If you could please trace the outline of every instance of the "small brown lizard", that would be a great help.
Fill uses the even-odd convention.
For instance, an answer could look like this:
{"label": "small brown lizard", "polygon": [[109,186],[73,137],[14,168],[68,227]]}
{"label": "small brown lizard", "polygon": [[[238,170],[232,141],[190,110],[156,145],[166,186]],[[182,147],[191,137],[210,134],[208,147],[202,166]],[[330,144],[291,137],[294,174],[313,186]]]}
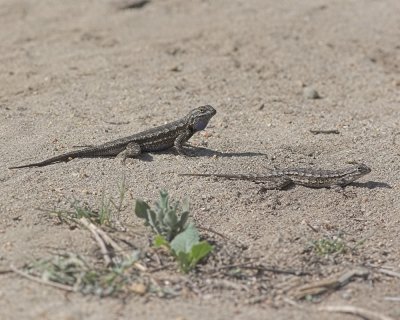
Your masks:
{"label": "small brown lizard", "polygon": [[86,158],[106,156],[121,156],[124,163],[126,158],[138,156],[144,152],[162,151],[174,147],[179,154],[183,155],[187,155],[182,145],[186,142],[197,132],[205,129],[212,117],[216,114],[216,110],[210,105],[205,105],[194,109],[181,119],[136,134],[99,145],[93,146],[59,155],[40,162],[11,167],[9,169],[23,168],[28,167],[40,167],[59,162],[65,162],[75,158]]}
{"label": "small brown lizard", "polygon": [[265,188],[268,189],[282,189],[292,184],[297,185],[302,185],[308,187],[317,188],[343,187],[371,172],[370,168],[364,164],[358,164],[347,168],[338,170],[318,170],[307,168],[305,168],[274,170],[264,175],[252,174],[198,174],[192,173],[178,174],[181,176],[214,177],[219,177],[228,179],[247,180],[257,183],[273,183]]}

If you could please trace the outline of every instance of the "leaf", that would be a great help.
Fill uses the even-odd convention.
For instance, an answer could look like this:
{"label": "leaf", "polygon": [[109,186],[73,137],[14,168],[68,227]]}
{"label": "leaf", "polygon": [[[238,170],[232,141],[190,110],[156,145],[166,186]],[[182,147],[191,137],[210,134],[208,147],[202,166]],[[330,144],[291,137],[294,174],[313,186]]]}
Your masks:
{"label": "leaf", "polygon": [[148,220],[147,211],[149,209],[150,209],[149,205],[145,202],[143,200],[137,199],[136,202],[135,209],[135,213],[137,217]]}
{"label": "leaf", "polygon": [[181,215],[180,219],[178,223],[178,227],[183,230],[186,229],[186,225],[189,215],[189,211],[184,211]]}
{"label": "leaf", "polygon": [[203,241],[193,246],[190,253],[191,266],[194,267],[200,260],[206,256],[213,250],[213,246],[211,245],[206,241]]}
{"label": "leaf", "polygon": [[165,215],[163,220],[164,224],[168,225],[172,230],[177,225],[178,221],[178,219],[176,215],[175,211],[171,210],[167,210],[166,214]]}
{"label": "leaf", "polygon": [[203,241],[192,246],[190,252],[185,252],[181,251],[176,254],[175,255],[176,259],[178,262],[181,270],[186,273],[196,266],[198,262],[213,250],[213,248],[208,242],[204,241]]}
{"label": "leaf", "polygon": [[177,235],[171,242],[171,247],[175,254],[178,256],[180,252],[189,253],[190,253],[191,250],[193,246],[199,243],[199,235],[198,231],[193,224],[189,224],[189,226],[182,232]]}
{"label": "leaf", "polygon": [[165,212],[163,211],[165,210],[159,207],[156,207],[154,211],[155,215],[155,219],[159,222],[162,223],[164,218]]}
{"label": "leaf", "polygon": [[182,211],[185,212],[189,212],[190,208],[189,200],[186,198],[183,202],[182,207]]}
{"label": "leaf", "polygon": [[156,248],[163,247],[161,246],[165,246],[169,248],[170,248],[169,242],[161,235],[157,235],[154,239],[153,243]]}
{"label": "leaf", "polygon": [[168,193],[165,190],[161,190],[160,193],[160,199],[159,204],[160,208],[164,209],[164,210],[168,208],[169,197]]}
{"label": "leaf", "polygon": [[191,267],[190,253],[180,252],[179,253],[176,257],[177,260],[179,264],[181,270],[186,273],[190,271]]}
{"label": "leaf", "polygon": [[147,211],[147,219],[148,223],[153,229],[156,233],[160,233],[159,230],[157,221],[156,217],[156,213],[152,210],[151,209]]}

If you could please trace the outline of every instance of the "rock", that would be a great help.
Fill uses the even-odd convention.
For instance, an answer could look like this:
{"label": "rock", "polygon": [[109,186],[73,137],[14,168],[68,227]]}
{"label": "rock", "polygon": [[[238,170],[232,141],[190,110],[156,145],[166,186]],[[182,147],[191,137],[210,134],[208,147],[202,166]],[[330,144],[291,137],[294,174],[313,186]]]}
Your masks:
{"label": "rock", "polygon": [[321,98],[321,97],[318,92],[314,89],[310,87],[305,87],[303,91],[303,96],[308,99],[317,99]]}

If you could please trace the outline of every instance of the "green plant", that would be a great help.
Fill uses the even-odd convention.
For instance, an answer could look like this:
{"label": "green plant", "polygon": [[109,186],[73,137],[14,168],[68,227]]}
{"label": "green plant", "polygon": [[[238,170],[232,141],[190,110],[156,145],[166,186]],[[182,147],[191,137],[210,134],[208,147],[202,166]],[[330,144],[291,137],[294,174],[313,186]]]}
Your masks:
{"label": "green plant", "polygon": [[170,201],[168,193],[165,191],[160,191],[160,200],[155,203],[155,208],[151,209],[147,203],[141,200],[136,200],[135,212],[138,217],[145,220],[145,225],[151,226],[154,232],[163,236],[167,241],[171,241],[174,237],[185,230],[187,226],[187,222],[189,214],[189,205],[186,201],[182,206],[180,215],[176,214],[179,208],[179,202]]}
{"label": "green plant", "polygon": [[169,201],[169,197],[167,191],[160,191],[160,200],[155,203],[155,210],[151,209],[147,203],[141,200],[136,200],[135,212],[138,217],[145,220],[145,225],[151,226],[153,230],[157,235],[154,240],[155,247],[165,246],[176,259],[182,271],[186,273],[195,267],[199,261],[211,252],[214,248],[206,241],[200,241],[200,235],[193,223],[187,223],[189,215],[189,206],[187,202],[182,206],[180,215],[177,214],[179,206],[178,202]]}
{"label": "green plant", "polygon": [[175,257],[179,265],[181,270],[186,273],[195,267],[199,261],[210,253],[214,248],[206,241],[200,241],[200,237],[198,231],[193,224],[189,224],[189,226],[183,232],[179,234],[170,242],[166,241],[160,234],[155,239],[154,243],[156,247],[165,246],[170,250]]}
{"label": "green plant", "polygon": [[333,239],[322,238],[312,242],[312,248],[318,255],[323,256],[329,255],[337,253],[343,253],[346,249],[346,247],[343,241],[339,238]]}
{"label": "green plant", "polygon": [[[167,284],[160,285],[151,278],[151,272],[146,272],[150,266],[141,263],[141,258],[146,257],[146,252],[125,248],[130,243],[128,240],[114,239],[106,232],[111,228],[103,228],[103,226],[112,226],[116,221],[115,213],[121,213],[125,191],[125,179],[119,187],[119,199],[114,200],[103,195],[101,203],[97,210],[91,209],[85,202],[75,201],[71,204],[72,209],[68,211],[45,210],[55,215],[63,222],[72,223],[89,231],[99,247],[102,257],[102,262],[97,257],[89,259],[74,253],[57,254],[47,259],[40,258],[19,269],[12,266],[12,271],[28,279],[71,292],[79,292],[83,294],[94,294],[100,296],[114,296],[119,294],[134,293],[140,295],[148,293],[155,294],[160,297],[171,297],[179,295],[179,290],[171,287]],[[144,201],[137,200],[135,210],[136,214],[145,220],[145,224],[149,225],[157,234],[155,241],[156,246],[166,246],[178,263],[182,271],[187,272],[196,266],[199,261],[212,251],[213,247],[206,241],[200,241],[199,233],[193,224],[187,223],[189,215],[189,206],[187,202],[181,207],[179,202],[170,201],[167,192],[161,191],[159,200],[152,209]]]}
{"label": "green plant", "polygon": [[120,213],[122,210],[123,203],[125,196],[126,189],[125,182],[125,177],[123,177],[122,182],[118,187],[119,189],[119,196],[116,202],[112,197],[106,197],[104,192],[102,196],[101,202],[97,210],[90,208],[87,204],[77,200],[74,200],[71,204],[73,211],[66,211],[62,210],[52,211],[52,213],[58,217],[61,221],[66,222],[74,221],[75,222],[81,218],[85,218],[96,225],[107,226],[112,226],[114,222],[118,221]]}
{"label": "green plant", "polygon": [[92,265],[85,260],[82,256],[72,253],[67,253],[54,256],[49,259],[39,259],[24,267],[24,272],[32,276],[40,278],[42,282],[50,285],[55,284],[59,284],[71,291],[80,292],[84,294],[94,294],[100,296],[110,296],[122,292],[125,288],[140,276],[133,271],[135,262],[138,261],[139,256],[138,252],[133,252],[133,254],[111,267],[101,267]]}

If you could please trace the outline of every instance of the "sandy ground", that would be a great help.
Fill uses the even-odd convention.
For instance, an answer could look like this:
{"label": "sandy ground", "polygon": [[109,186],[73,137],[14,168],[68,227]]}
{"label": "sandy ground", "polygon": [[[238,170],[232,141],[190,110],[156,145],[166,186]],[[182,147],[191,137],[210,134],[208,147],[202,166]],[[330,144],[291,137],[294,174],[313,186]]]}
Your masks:
{"label": "sandy ground", "polygon": [[[400,161],[400,4],[398,0],[281,1],[249,0],[187,0],[152,1],[140,9],[118,10],[114,1],[0,0],[0,182],[0,269],[0,318],[5,319],[286,319],[350,319],[354,317],[315,312],[317,306],[350,305],[370,309],[396,319],[400,317],[400,303],[386,298],[400,296],[400,280],[375,271],[383,266],[397,272],[400,268],[399,179]],[[199,226],[209,227],[248,246],[247,255],[262,256],[265,263],[286,268],[310,268],[319,272],[312,277],[298,279],[304,283],[363,266],[371,271],[366,279],[358,278],[339,290],[323,296],[319,304],[302,302],[303,310],[277,300],[276,288],[290,278],[270,274],[271,295],[253,305],[244,296],[257,297],[257,292],[240,292],[222,288],[207,294],[169,300],[131,298],[123,303],[117,299],[102,299],[64,292],[26,280],[6,271],[11,263],[19,267],[31,259],[47,255],[50,247],[88,253],[94,245],[88,233],[58,225],[39,210],[65,206],[73,197],[96,205],[103,191],[114,194],[124,173],[127,181],[129,200],[122,217],[125,222],[141,224],[133,215],[131,205],[135,198],[156,199],[160,188],[166,188],[174,198],[191,198],[193,219]],[[130,159],[125,166],[115,159],[80,159],[41,168],[9,170],[9,166],[39,160],[70,150],[73,146],[106,142],[184,116],[192,107],[211,103],[218,111],[205,132],[191,138],[192,144],[202,147],[195,158],[178,157],[173,153],[152,154],[142,159]],[[258,192],[259,186],[246,182],[180,177],[179,172],[262,172],[274,167],[342,168],[350,161],[365,162],[373,171],[342,194],[328,189],[317,190],[299,187],[284,191]],[[333,259],[319,258],[305,250],[310,241],[340,233],[350,246],[365,240],[355,251]],[[314,100],[304,98],[303,87],[313,87],[323,98]],[[340,134],[312,135],[309,129],[338,129]]]}

